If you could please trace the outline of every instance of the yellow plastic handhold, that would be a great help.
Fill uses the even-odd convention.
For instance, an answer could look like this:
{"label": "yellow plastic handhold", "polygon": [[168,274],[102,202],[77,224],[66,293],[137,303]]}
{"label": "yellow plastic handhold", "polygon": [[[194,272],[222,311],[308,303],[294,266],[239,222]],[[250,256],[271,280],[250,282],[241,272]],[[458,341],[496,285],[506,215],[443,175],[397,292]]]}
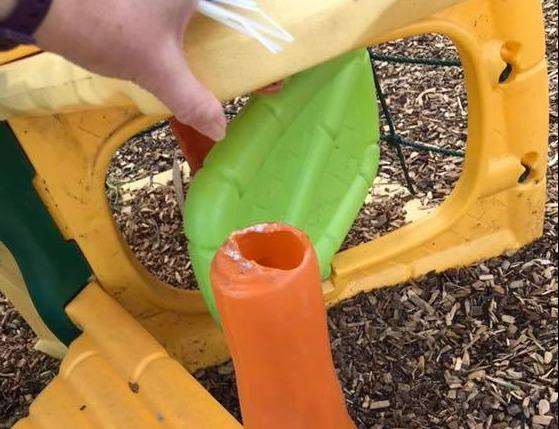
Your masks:
{"label": "yellow plastic handhold", "polygon": [[[467,0],[426,18],[428,14],[454,2],[401,0],[369,1],[335,0],[311,1],[286,0],[282,2],[261,1],[297,39],[277,56],[266,53],[258,43],[203,19],[197,19],[187,37],[186,49],[195,72],[222,98],[242,94],[347,51],[370,44],[431,32],[447,35],[457,45],[464,68],[468,98],[468,140],[463,173],[454,191],[444,204],[427,217],[374,241],[338,254],[333,261],[333,276],[325,285],[326,299],[329,305],[362,291],[398,283],[430,271],[465,265],[527,244],[542,234],[547,150],[548,102],[542,11],[540,0]],[[109,108],[39,117],[14,117],[9,122],[36,171],[35,186],[64,236],[77,242],[103,289],[117,300],[174,357],[191,370],[223,361],[228,355],[220,333],[213,325],[197,292],[173,289],[152,277],[137,261],[115,227],[104,193],[106,171],[112,155],[122,143],[135,134],[160,120],[164,116],[143,116],[134,106]],[[508,62],[513,71],[505,82],[498,81]],[[29,58],[21,61],[21,70],[26,70]],[[19,67],[17,61],[8,67]]]}
{"label": "yellow plastic handhold", "polygon": [[165,349],[95,283],[90,283],[67,309],[70,317],[84,332],[69,348],[69,352],[62,363],[59,374],[47,387],[32,404],[29,417],[15,424],[15,429],[34,428],[152,428],[156,427],[190,429],[240,429],[241,425],[177,362],[169,357]]}
{"label": "yellow plastic handhold", "polygon": [[8,51],[4,51],[0,52],[0,65],[6,64],[13,61],[20,60],[23,58],[42,52],[39,49],[33,46],[26,45],[22,45]]}

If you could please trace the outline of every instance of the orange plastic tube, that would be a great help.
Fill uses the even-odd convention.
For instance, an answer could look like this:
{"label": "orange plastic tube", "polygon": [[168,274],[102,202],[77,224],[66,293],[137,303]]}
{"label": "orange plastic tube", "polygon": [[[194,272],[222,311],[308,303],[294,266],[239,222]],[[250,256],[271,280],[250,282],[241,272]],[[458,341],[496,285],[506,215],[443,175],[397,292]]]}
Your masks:
{"label": "orange plastic tube", "polygon": [[340,385],[336,375],[331,354],[317,259],[311,243],[304,233],[294,228],[278,224],[262,224],[234,233],[218,251],[212,263],[210,277],[225,336],[235,367],[244,427],[250,429],[347,429],[355,427],[348,414]]}
{"label": "orange plastic tube", "polygon": [[170,119],[170,127],[185,158],[190,168],[192,176],[202,167],[205,158],[215,144],[215,142],[191,127],[183,124],[174,118]]}

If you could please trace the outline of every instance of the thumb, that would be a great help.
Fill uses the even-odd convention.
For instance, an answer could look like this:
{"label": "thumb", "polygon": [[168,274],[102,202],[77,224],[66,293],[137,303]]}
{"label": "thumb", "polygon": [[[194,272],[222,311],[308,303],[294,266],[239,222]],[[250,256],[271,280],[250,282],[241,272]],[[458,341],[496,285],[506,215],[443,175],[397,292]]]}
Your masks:
{"label": "thumb", "polygon": [[214,95],[195,78],[187,64],[182,50],[178,45],[173,43],[169,49],[160,49],[161,55],[157,56],[145,79],[140,79],[139,83],[156,96],[166,105],[181,123],[191,126],[214,141],[222,140],[225,136],[227,122],[221,104]]}

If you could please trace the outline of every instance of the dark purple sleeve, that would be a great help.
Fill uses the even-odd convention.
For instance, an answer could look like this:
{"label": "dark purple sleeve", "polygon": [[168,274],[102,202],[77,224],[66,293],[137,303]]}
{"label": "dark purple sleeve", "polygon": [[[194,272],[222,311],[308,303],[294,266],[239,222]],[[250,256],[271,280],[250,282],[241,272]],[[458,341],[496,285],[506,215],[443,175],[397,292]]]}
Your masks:
{"label": "dark purple sleeve", "polygon": [[20,44],[33,44],[34,40],[33,35],[47,14],[52,0],[19,0],[11,14],[6,18],[0,22],[0,50],[8,50]]}

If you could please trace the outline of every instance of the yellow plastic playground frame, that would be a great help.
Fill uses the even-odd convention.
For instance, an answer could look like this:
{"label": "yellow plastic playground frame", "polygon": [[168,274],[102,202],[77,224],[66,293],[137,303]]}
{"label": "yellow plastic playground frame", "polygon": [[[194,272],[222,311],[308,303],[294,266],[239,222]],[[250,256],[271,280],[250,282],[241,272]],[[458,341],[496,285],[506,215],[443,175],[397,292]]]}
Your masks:
{"label": "yellow plastic playground frame", "polygon": [[[545,175],[547,154],[548,102],[543,23],[540,0],[495,1],[491,0],[390,0],[373,2],[348,0],[288,1],[261,0],[263,8],[282,17],[281,22],[298,40],[278,56],[267,55],[256,43],[198,17],[188,35],[185,48],[194,71],[222,100],[243,94],[355,48],[425,33],[438,33],[448,36],[457,46],[464,69],[468,98],[468,138],[463,174],[449,198],[431,215],[367,244],[340,253],[334,258],[332,279],[324,284],[325,300],[330,306],[359,292],[400,283],[429,272],[467,265],[523,246],[542,235],[546,190]],[[67,240],[75,240],[91,266],[96,280],[78,297],[102,295],[101,289],[112,297],[155,338],[172,357],[191,370],[225,361],[228,354],[221,335],[210,317],[198,292],[175,289],[155,279],[134,257],[113,222],[104,191],[106,171],[112,155],[126,140],[165,117],[161,115],[144,116],[135,106],[116,106],[37,117],[13,117],[8,121],[36,171],[35,186],[53,218]],[[25,50],[0,55],[0,65],[30,53]],[[499,83],[499,77],[508,64],[513,70],[507,80]],[[79,325],[84,316],[77,315],[72,303],[68,314]],[[40,323],[32,313],[24,314],[33,327]],[[25,63],[25,58],[12,64]]]}
{"label": "yellow plastic playground frame", "polygon": [[[467,149],[463,173],[452,195],[431,215],[374,241],[340,253],[334,258],[331,282],[325,286],[327,303],[331,305],[358,292],[399,283],[426,273],[469,264],[522,246],[538,237],[542,233],[545,192],[545,172],[547,144],[547,81],[541,8],[538,0],[518,0],[507,2],[468,0],[406,27],[383,34],[383,22],[390,28],[396,25],[392,16],[410,17],[421,2],[395,1],[392,11],[358,37],[347,28],[367,28],[358,24],[365,19],[364,1],[344,8],[341,0],[339,11],[287,27],[301,41],[257,68],[242,59],[263,57],[260,47],[237,36],[205,22],[196,23],[187,41],[187,50],[195,69],[214,70],[204,74],[206,82],[222,99],[241,94],[357,47],[430,32],[443,34],[451,38],[458,48],[465,73],[469,109]],[[199,293],[175,289],[158,281],[140,265],[124,242],[111,217],[104,191],[105,176],[110,159],[119,146],[132,136],[163,118],[142,116],[135,107],[115,107],[41,117],[18,117],[8,121],[37,172],[36,188],[66,239],[76,241],[90,264],[97,280],[106,292],[118,300],[168,351],[188,368],[193,369],[223,361],[227,353],[220,334],[209,318]],[[281,8],[303,16],[315,6],[293,0]],[[512,74],[506,82],[499,83],[499,76],[508,63],[512,65]],[[527,168],[531,169],[527,179],[519,184],[519,178]],[[223,50],[222,43],[231,51],[229,55],[212,55]],[[325,40],[319,37],[305,37],[307,33],[325,34]],[[205,38],[205,32],[219,30],[213,38]],[[323,29],[336,29],[335,23],[345,23],[338,32]],[[275,5],[270,1],[266,7],[273,11]],[[230,38],[238,38],[240,43],[231,43]]]}

